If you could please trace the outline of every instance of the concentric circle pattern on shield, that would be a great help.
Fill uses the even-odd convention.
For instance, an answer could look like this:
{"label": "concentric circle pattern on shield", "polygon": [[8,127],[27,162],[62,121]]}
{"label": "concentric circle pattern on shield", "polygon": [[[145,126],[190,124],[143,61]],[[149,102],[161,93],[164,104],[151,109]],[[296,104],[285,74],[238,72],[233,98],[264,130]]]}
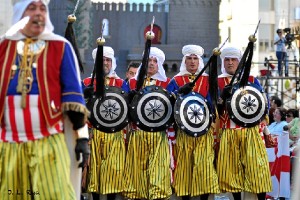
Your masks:
{"label": "concentric circle pattern on shield", "polygon": [[134,97],[130,107],[130,115],[133,122],[141,129],[145,131],[153,132],[166,130],[170,126],[171,126],[174,120],[172,115],[173,111],[173,104],[174,100],[172,95],[169,94],[166,90],[159,86],[147,86],[138,92]]}
{"label": "concentric circle pattern on shield", "polygon": [[254,84],[250,84],[243,88],[233,87],[233,94],[231,99],[227,100],[226,105],[230,118],[238,125],[244,127],[252,127],[259,124],[261,120],[267,113],[268,109],[268,105],[266,96],[263,90],[261,90]]}
{"label": "concentric circle pattern on shield", "polygon": [[206,133],[209,129],[211,125],[212,121],[212,116],[211,112],[210,107],[206,99],[200,94],[195,92],[192,92],[186,95],[178,97],[175,103],[174,110],[174,115],[175,121],[180,129],[184,131],[187,134],[193,137],[198,137]]}
{"label": "concentric circle pattern on shield", "polygon": [[87,106],[91,113],[89,120],[93,127],[99,130],[107,133],[111,133],[119,131],[126,127],[128,123],[128,94],[120,88],[110,86],[106,86],[105,91],[106,89],[105,95],[103,99],[94,97],[87,102]]}

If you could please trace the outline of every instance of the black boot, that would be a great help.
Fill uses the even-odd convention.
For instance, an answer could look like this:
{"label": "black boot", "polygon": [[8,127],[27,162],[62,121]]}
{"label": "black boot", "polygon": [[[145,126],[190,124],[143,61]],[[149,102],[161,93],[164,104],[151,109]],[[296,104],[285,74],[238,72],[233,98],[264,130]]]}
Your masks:
{"label": "black boot", "polygon": [[188,195],[180,197],[183,199],[181,200],[189,200],[190,199]]}
{"label": "black boot", "polygon": [[184,200],[190,200],[190,196],[188,195],[184,196],[181,196],[181,199]]}
{"label": "black boot", "polygon": [[115,200],[116,196],[116,193],[110,193],[112,194],[107,194],[107,200]]}
{"label": "black boot", "polygon": [[97,193],[93,192],[92,194],[93,200],[100,200],[100,195]]}
{"label": "black boot", "polygon": [[234,200],[241,200],[241,192],[236,192],[238,193],[232,193],[232,194],[234,198]]}
{"label": "black boot", "polygon": [[200,199],[203,200],[208,200],[209,194],[202,194],[201,196],[200,194]]}
{"label": "black boot", "polygon": [[266,198],[266,193],[258,193],[257,196],[258,200],[265,200]]}

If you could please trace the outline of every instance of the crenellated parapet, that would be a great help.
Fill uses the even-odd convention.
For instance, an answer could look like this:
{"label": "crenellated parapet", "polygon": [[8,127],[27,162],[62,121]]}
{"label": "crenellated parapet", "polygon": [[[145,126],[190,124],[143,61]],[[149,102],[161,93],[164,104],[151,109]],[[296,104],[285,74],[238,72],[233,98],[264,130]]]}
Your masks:
{"label": "crenellated parapet", "polygon": [[126,4],[120,3],[102,3],[98,2],[100,3],[92,3],[92,6],[95,7],[95,10],[100,11],[120,12],[142,12],[146,13],[150,12],[157,13],[162,12],[166,12],[165,5],[150,4],[149,3],[145,4],[141,3],[140,4],[132,3],[133,4],[125,3]]}
{"label": "crenellated parapet", "polygon": [[213,6],[218,5],[220,4],[221,0],[169,0],[169,4],[171,5],[192,6],[204,6],[209,7]]}
{"label": "crenellated parapet", "polygon": [[[85,6],[80,6],[76,14],[78,19],[74,25],[79,45],[84,51],[84,55],[87,65],[93,66],[93,61],[91,57],[91,52],[96,46],[95,40],[101,35],[101,28],[103,27],[103,35],[106,39],[106,45],[113,47],[117,60],[118,70],[126,70],[127,63],[133,60],[140,59],[144,48],[145,41],[144,32],[155,16],[155,25],[157,33],[158,43],[154,44],[164,50],[168,61],[171,67],[175,63],[180,67],[181,59],[181,47],[187,44],[197,44],[202,46],[208,54],[219,44],[219,5],[221,0],[169,0],[169,4],[151,4],[107,3],[93,3],[89,0],[85,1],[79,1]],[[49,5],[52,23],[55,25],[55,32],[59,34],[63,35],[67,24],[66,19],[77,0],[51,0]]]}

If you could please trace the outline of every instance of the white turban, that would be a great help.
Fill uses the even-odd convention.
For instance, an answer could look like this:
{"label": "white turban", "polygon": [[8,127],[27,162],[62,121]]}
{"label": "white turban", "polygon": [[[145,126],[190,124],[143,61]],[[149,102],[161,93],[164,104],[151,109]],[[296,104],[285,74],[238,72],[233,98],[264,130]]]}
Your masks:
{"label": "white turban", "polygon": [[227,58],[237,58],[240,62],[240,60],[242,56],[242,51],[235,47],[225,47],[221,52],[221,53],[220,57],[222,62],[221,69],[223,75],[228,75],[228,74],[225,69],[224,64],[224,59]]}
{"label": "white turban", "polygon": [[12,0],[13,8],[13,14],[12,23],[13,25],[20,21],[26,9],[30,3],[35,2],[41,1],[46,7],[47,10],[46,19],[45,29],[43,33],[52,33],[54,29],[54,28],[50,20],[48,5],[50,1],[51,0]]}
{"label": "white turban", "polygon": [[183,56],[180,68],[180,72],[175,76],[180,76],[188,74],[192,74],[191,73],[187,71],[185,61],[187,56],[196,55],[198,57],[199,61],[199,65],[197,70],[195,74],[198,74],[204,67],[203,59],[200,57],[204,54],[204,50],[201,46],[197,45],[185,45],[184,47],[183,45],[182,52]]}
{"label": "white turban", "polygon": [[[163,64],[165,60],[165,55],[163,51],[156,47],[151,47],[150,49],[149,58],[153,57],[157,59],[158,68],[158,72],[151,77],[151,78],[156,79],[162,81],[167,81],[167,77],[165,73],[165,71],[163,67]],[[141,66],[140,66],[136,74],[135,78],[137,81],[137,79],[140,69]]]}
{"label": "white turban", "polygon": [[[116,76],[115,70],[117,66],[116,64],[116,60],[114,56],[114,49],[113,51],[112,47],[107,46],[103,46],[103,56],[111,59],[112,61],[112,68],[110,70],[109,74],[106,76],[111,77]],[[97,48],[96,48],[92,51],[92,55],[94,62],[95,63],[97,51]]]}

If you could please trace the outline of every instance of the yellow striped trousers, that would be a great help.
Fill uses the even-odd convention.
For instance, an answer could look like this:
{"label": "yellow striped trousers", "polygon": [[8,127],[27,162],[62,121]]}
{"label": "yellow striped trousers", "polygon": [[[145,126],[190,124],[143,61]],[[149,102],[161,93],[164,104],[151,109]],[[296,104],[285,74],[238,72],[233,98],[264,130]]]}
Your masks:
{"label": "yellow striped trousers", "polygon": [[130,198],[136,198],[140,199],[142,198],[149,199],[166,198],[170,197],[172,193],[171,185],[170,156],[168,145],[168,140],[165,132],[146,132],[141,130],[137,130],[131,134],[126,157],[126,163],[124,177],[124,196]]}
{"label": "yellow striped trousers", "polygon": [[217,171],[219,178],[219,184],[222,192],[239,192],[244,191],[254,193],[270,192],[272,189],[270,172],[266,149],[259,133],[258,126],[250,128],[238,129],[220,129],[220,146],[217,164]]}
{"label": "yellow striped trousers", "polygon": [[220,193],[217,174],[214,165],[214,151],[213,146],[214,142],[213,131],[212,127],[208,132],[208,133],[197,138],[189,136],[181,131],[177,131],[176,146],[176,155],[177,165],[175,170],[174,183],[175,192],[177,196],[186,196],[184,195],[197,196],[203,194],[216,193]]}
{"label": "yellow striped trousers", "polygon": [[106,133],[93,129],[93,137],[91,141],[91,147],[90,168],[88,174],[88,181],[87,192],[94,192],[104,194],[119,193],[123,191],[123,177],[125,161],[125,143],[122,131],[114,133]]}
{"label": "yellow striped trousers", "polygon": [[41,200],[71,200],[76,199],[74,190],[70,181],[70,159],[67,147],[65,143],[64,134],[57,134],[42,139],[21,143],[6,143],[0,142],[0,199],[7,200],[32,200],[30,199]]}

